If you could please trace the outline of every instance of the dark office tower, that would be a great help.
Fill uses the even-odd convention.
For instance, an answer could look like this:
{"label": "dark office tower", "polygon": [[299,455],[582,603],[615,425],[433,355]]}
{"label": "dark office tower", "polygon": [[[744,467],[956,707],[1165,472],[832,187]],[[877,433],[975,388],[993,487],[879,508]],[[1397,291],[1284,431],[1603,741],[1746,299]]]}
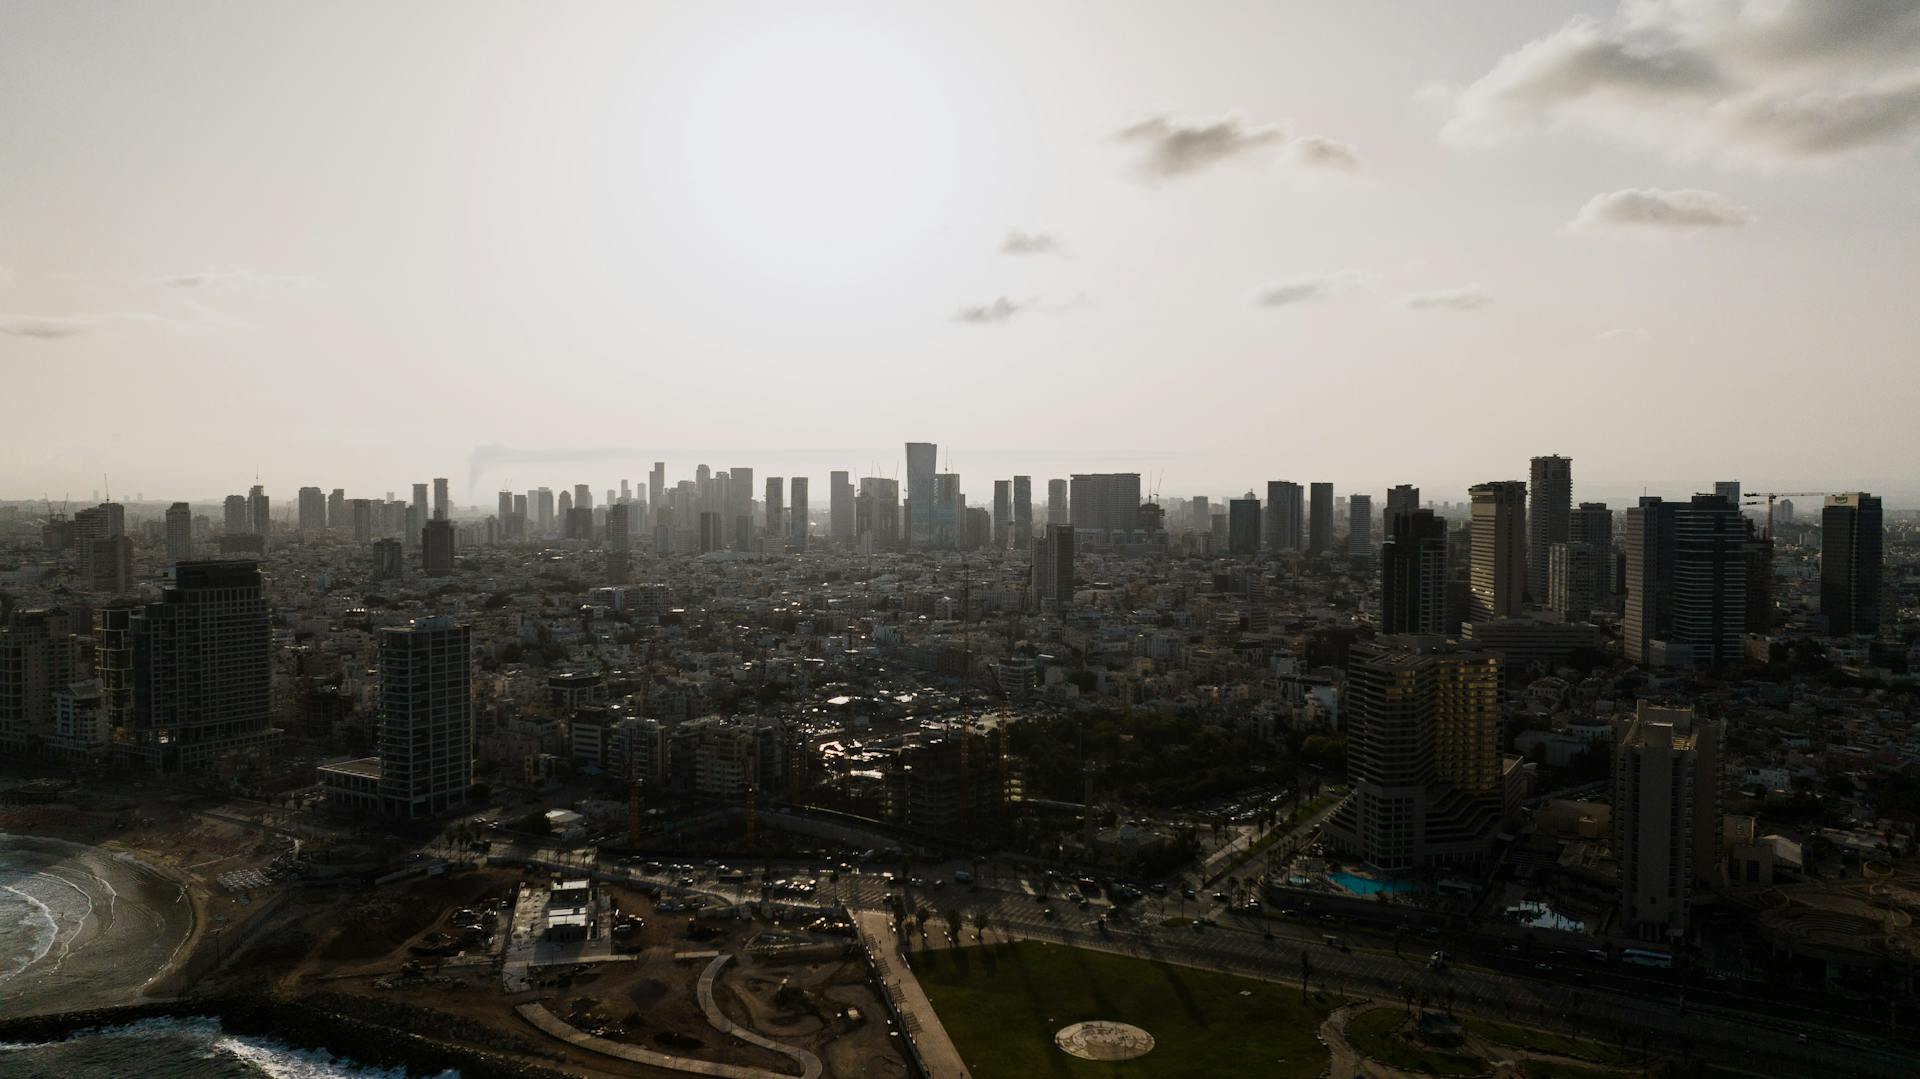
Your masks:
{"label": "dark office tower", "polygon": [[991,527],[991,546],[1005,548],[1012,529],[1012,485],[1010,480],[994,480],[993,485],[993,497]]}
{"label": "dark office tower", "polygon": [[512,504],[512,512],[516,521],[517,530],[516,538],[522,541],[529,539],[530,525],[530,500],[528,495],[514,494]]}
{"label": "dark office tower", "polygon": [[1571,541],[1553,544],[1546,553],[1549,568],[1547,597],[1543,605],[1569,622],[1587,621],[1595,606],[1596,587],[1595,576],[1598,565],[1593,548],[1587,543]]}
{"label": "dark office tower", "polygon": [[246,496],[236,494],[225,497],[223,504],[223,525],[225,534],[230,537],[248,534],[250,530],[249,523],[248,505]]}
{"label": "dark office tower", "polygon": [[453,567],[454,531],[452,522],[444,518],[437,518],[427,522],[422,531],[422,559],[423,573],[427,576],[434,577],[450,575]]}
{"label": "dark office tower", "polygon": [[937,469],[937,445],[933,443],[907,442],[905,446],[907,466],[907,521],[909,545],[916,547],[928,546],[932,541],[934,524],[934,479]]}
{"label": "dark office tower", "polygon": [[1624,611],[1622,626],[1623,655],[1629,663],[1648,664],[1654,660],[1654,643],[1665,638],[1672,623],[1671,588],[1675,543],[1675,516],[1678,506],[1655,497],[1641,497],[1639,504],[1626,510],[1625,538]]}
{"label": "dark office tower", "polygon": [[1308,525],[1308,554],[1314,556],[1326,554],[1331,549],[1334,506],[1334,495],[1333,484],[1325,482],[1313,482],[1309,484],[1310,514]]}
{"label": "dark office tower", "polygon": [[810,524],[809,517],[808,479],[804,477],[795,477],[790,480],[791,503],[789,516],[791,524],[791,543],[794,548],[804,550],[806,546]]}
{"label": "dark office tower", "polygon": [[1032,485],[1031,476],[1015,475],[1013,479],[1013,547],[1017,550],[1028,549],[1033,532]]}
{"label": "dark office tower", "polygon": [[723,549],[725,540],[722,515],[714,511],[701,511],[698,520],[698,552],[704,554]]}
{"label": "dark office tower", "polygon": [[73,617],[62,608],[13,611],[0,629],[0,747],[15,755],[34,750],[49,741],[56,731],[52,694],[76,680]]}
{"label": "dark office tower", "polygon": [[1882,627],[1883,532],[1881,499],[1864,492],[1829,495],[1822,512],[1822,547],[1820,592],[1821,610],[1827,619],[1829,636],[1876,635]]}
{"label": "dark office tower", "polygon": [[1795,516],[1795,505],[1791,499],[1780,499],[1775,509],[1774,518],[1776,524],[1786,524],[1793,523]]}
{"label": "dark office tower", "polygon": [[[623,477],[620,481],[620,486],[618,496],[618,502],[623,503],[627,503],[632,501],[632,491],[628,480]],[[610,494],[610,501],[613,500]]]}
{"label": "dark office tower", "polygon": [[429,483],[413,483],[411,487],[411,504],[417,513],[423,528],[424,522],[433,518],[434,514],[429,499]]}
{"label": "dark office tower", "polygon": [[848,471],[831,471],[830,475],[829,496],[830,524],[830,538],[837,545],[850,545],[854,537],[854,488]]}
{"label": "dark office tower", "polygon": [[1095,530],[1107,533],[1130,532],[1138,527],[1140,498],[1140,477],[1138,473],[1118,473],[1114,474],[1074,474],[1070,482],[1070,519],[1076,535],[1083,530]]}
{"label": "dark office tower", "polygon": [[582,483],[574,486],[572,504],[574,509],[591,509],[593,505],[593,498],[589,484]]}
{"label": "dark office tower", "polygon": [[370,499],[356,498],[348,501],[351,524],[351,536],[354,543],[368,543],[373,537],[373,506]]}
{"label": "dark office tower", "polygon": [[1740,507],[1742,500],[1742,486],[1740,480],[1732,481],[1715,481],[1714,486],[1714,494],[1725,499],[1735,507]]}
{"label": "dark office tower", "polygon": [[754,469],[750,467],[734,467],[729,470],[729,501],[725,511],[727,528],[734,537],[734,546],[744,550],[751,546],[750,538],[752,525]]}
{"label": "dark office tower", "polygon": [[132,583],[132,541],[125,534],[85,541],[81,548],[81,574],[85,587],[94,592],[118,593],[126,591]]}
{"label": "dark office tower", "polygon": [[563,538],[577,540],[591,544],[596,538],[597,532],[593,509],[574,506],[568,510],[563,519]]}
{"label": "dark office tower", "polygon": [[1382,635],[1394,634],[1451,635],[1459,629],[1457,623],[1449,625],[1447,595],[1447,524],[1428,510],[1415,509],[1396,513],[1381,549],[1381,605],[1379,631]]}
{"label": "dark office tower", "polygon": [[608,507],[606,512],[607,548],[610,552],[625,554],[631,550],[631,537],[634,530],[634,506],[630,503],[617,503]]}
{"label": "dark office tower", "polygon": [[1063,479],[1049,479],[1048,484],[1047,524],[1067,525],[1071,522],[1069,495],[1069,482]]}
{"label": "dark office tower", "polygon": [[1489,482],[1469,488],[1472,502],[1472,540],[1467,619],[1476,623],[1520,615],[1526,578],[1527,484],[1518,480]]}
{"label": "dark office tower", "polygon": [[339,532],[348,530],[351,526],[344,489],[336,488],[327,497],[327,528],[331,531]]}
{"label": "dark office tower", "polygon": [[1742,657],[1746,618],[1746,594],[1747,528],[1739,506],[1719,495],[1695,495],[1687,505],[1678,507],[1674,517],[1674,556],[1672,578],[1672,624],[1664,659],[1671,666],[1721,667]]}
{"label": "dark office tower", "polygon": [[572,493],[564,490],[558,493],[556,504],[556,523],[563,537],[571,535],[567,531],[571,514],[574,507]]}
{"label": "dark office tower", "polygon": [[170,506],[165,515],[166,558],[171,562],[191,560],[193,547],[193,532],[191,508],[187,502],[176,502]]}
{"label": "dark office tower", "polygon": [[433,486],[433,504],[432,511],[434,519],[450,519],[451,511],[451,506],[449,494],[449,482],[447,478],[434,478],[432,482]]}
{"label": "dark office tower", "polygon": [[159,603],[146,604],[130,618],[134,689],[132,718],[126,752],[143,767],[160,770],[195,769],[267,742],[272,708],[272,625],[256,561],[184,562],[174,566]]}
{"label": "dark office tower", "polygon": [[1534,603],[1544,603],[1547,595],[1548,550],[1552,544],[1568,541],[1571,506],[1571,460],[1556,455],[1531,458],[1527,516],[1526,551],[1524,555],[1526,596]]}
{"label": "dark office tower", "polygon": [[299,489],[298,494],[297,512],[298,526],[302,533],[310,535],[324,530],[326,526],[327,505],[324,492],[319,487],[307,486]]}
{"label": "dark office tower", "polygon": [[472,785],[473,735],[470,629],[448,616],[415,620],[410,626],[383,628],[379,636],[379,794],[383,814],[396,819],[421,820],[438,816],[465,804]]}
{"label": "dark office tower", "polygon": [[961,489],[959,473],[936,473],[933,482],[931,504],[931,541],[933,545],[945,549],[951,549],[964,544],[965,499]]}
{"label": "dark office tower", "polygon": [[655,461],[650,471],[648,482],[648,495],[649,503],[656,513],[667,505],[663,500],[666,487],[665,482],[665,461]]}
{"label": "dark office tower", "polygon": [[1243,498],[1229,500],[1228,523],[1228,551],[1235,557],[1253,557],[1259,554],[1261,537],[1261,502],[1257,499]]}
{"label": "dark office tower", "polygon": [[1288,481],[1269,481],[1267,485],[1266,520],[1263,535],[1269,549],[1277,551],[1299,550],[1302,546],[1305,517],[1302,502],[1303,490],[1299,484]]}
{"label": "dark office tower", "polygon": [[399,579],[404,576],[405,552],[404,545],[397,539],[380,539],[371,543],[371,579],[376,582]]}
{"label": "dark office tower", "polygon": [[1420,491],[1418,487],[1402,484],[1391,488],[1387,495],[1382,521],[1382,536],[1390,535],[1393,527],[1393,522],[1398,514],[1411,512],[1420,508]]}
{"label": "dark office tower", "polygon": [[1033,541],[1032,574],[1033,602],[1038,609],[1063,610],[1072,602],[1075,547],[1075,529],[1071,526],[1048,524],[1044,536]]}
{"label": "dark office tower", "polygon": [[1571,512],[1569,520],[1568,542],[1587,545],[1587,556],[1593,564],[1590,571],[1593,591],[1592,604],[1597,608],[1612,610],[1615,591],[1612,512],[1605,503],[1584,502]]}
{"label": "dark office tower", "polygon": [[248,507],[249,530],[252,534],[264,537],[271,533],[271,523],[270,500],[261,485],[254,485],[250,490],[247,503]]}
{"label": "dark office tower", "polygon": [[784,546],[786,535],[786,520],[784,510],[784,478],[770,475],[765,481],[763,502],[765,521],[765,532],[768,550],[777,550]]}
{"label": "dark office tower", "polygon": [[1348,553],[1350,558],[1371,560],[1374,554],[1372,535],[1372,504],[1370,495],[1352,495],[1349,500],[1349,522]]}

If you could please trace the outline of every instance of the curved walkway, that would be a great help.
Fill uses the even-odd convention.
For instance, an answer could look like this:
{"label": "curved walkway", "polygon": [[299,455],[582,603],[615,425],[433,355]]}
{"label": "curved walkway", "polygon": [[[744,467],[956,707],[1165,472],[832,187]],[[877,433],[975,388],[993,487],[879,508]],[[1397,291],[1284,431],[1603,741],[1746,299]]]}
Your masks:
{"label": "curved walkway", "polygon": [[538,1002],[518,1005],[517,1012],[543,1032],[581,1050],[627,1060],[656,1068],[726,1079],[794,1079],[790,1075],[761,1068],[676,1056],[587,1034],[554,1015]]}
{"label": "curved walkway", "polygon": [[735,1023],[719,1008],[714,998],[713,987],[719,971],[733,956],[729,953],[723,953],[712,960],[700,975],[697,991],[699,1003],[709,1023],[717,1029],[750,1044],[787,1056],[799,1064],[802,1070],[800,1079],[819,1079],[824,1067],[819,1058],[807,1050],[773,1041],[748,1028]]}

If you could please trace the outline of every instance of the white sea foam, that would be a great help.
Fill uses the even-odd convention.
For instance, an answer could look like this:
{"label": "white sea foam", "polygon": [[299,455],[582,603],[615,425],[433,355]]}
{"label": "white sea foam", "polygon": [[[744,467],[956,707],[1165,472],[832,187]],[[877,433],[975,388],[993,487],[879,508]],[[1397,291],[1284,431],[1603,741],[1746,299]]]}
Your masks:
{"label": "white sea foam", "polygon": [[4,921],[7,906],[0,906],[0,982],[4,982],[43,959],[51,949],[58,935],[58,922],[48,905],[36,897],[9,885],[0,884],[0,891],[16,897],[21,902],[9,904],[19,911],[20,917],[11,923]]}

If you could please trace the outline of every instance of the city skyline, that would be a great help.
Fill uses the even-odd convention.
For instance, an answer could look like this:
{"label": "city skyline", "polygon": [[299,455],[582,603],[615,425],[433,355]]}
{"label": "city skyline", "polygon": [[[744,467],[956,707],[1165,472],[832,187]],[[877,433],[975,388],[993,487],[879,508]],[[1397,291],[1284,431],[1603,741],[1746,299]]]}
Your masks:
{"label": "city skyline", "polygon": [[[232,8],[185,2],[142,13],[77,2],[0,13],[0,130],[23,157],[0,204],[0,362],[46,401],[86,404],[87,425],[51,409],[13,414],[0,491],[21,498],[88,488],[215,493],[232,470],[288,477],[326,460],[333,484],[375,489],[392,459],[468,463],[477,445],[576,455],[652,444],[706,454],[715,403],[761,447],[795,447],[786,475],[863,467],[826,450],[933,436],[956,447],[1020,446],[1024,461],[954,460],[963,475],[1134,469],[1179,489],[1224,492],[1307,469],[1377,492],[1416,454],[1436,491],[1514,475],[1511,463],[1547,451],[1587,461],[1582,489],[1614,501],[1642,485],[1681,495],[1697,473],[1778,489],[1864,488],[1911,506],[1920,382],[1906,375],[1916,317],[1899,290],[1918,268],[1910,74],[1920,43],[1911,9],[1819,4],[1489,4],[1457,12],[1381,3],[1220,8],[1201,21],[1150,8],[1002,5],[878,12],[856,6],[755,9],[755,18],[675,5],[571,4],[564,13],[426,5]],[[1357,406],[1396,438],[1351,439],[1344,417]],[[1464,446],[1441,421],[1490,416]]]}

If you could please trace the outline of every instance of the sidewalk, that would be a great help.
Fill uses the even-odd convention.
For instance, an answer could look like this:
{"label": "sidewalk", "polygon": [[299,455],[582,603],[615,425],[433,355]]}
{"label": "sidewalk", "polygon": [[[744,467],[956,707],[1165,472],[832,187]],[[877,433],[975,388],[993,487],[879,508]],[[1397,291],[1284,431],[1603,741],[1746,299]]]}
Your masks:
{"label": "sidewalk", "polygon": [[863,941],[878,966],[883,989],[898,1012],[930,1079],[971,1079],[970,1074],[913,972],[900,956],[898,940],[889,927],[889,915],[884,912],[853,911],[852,915]]}

